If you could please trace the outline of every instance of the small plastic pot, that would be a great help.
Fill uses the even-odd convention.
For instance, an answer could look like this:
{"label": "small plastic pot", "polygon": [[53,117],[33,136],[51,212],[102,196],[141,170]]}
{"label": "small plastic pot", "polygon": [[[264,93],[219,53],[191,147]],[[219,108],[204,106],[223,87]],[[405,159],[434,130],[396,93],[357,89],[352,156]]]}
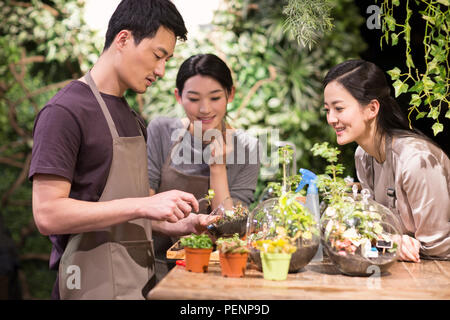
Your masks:
{"label": "small plastic pot", "polygon": [[282,253],[268,253],[260,252],[260,254],[262,265],[263,275],[264,279],[269,280],[286,280],[288,274],[290,262],[292,254]]}
{"label": "small plastic pot", "polygon": [[208,249],[204,249],[184,247],[185,252],[186,270],[191,272],[204,273],[208,272],[208,268],[210,256],[212,252],[212,248]]}
{"label": "small plastic pot", "polygon": [[234,278],[244,277],[247,264],[248,253],[224,253],[220,252],[219,255],[222,276],[227,277],[236,277]]}

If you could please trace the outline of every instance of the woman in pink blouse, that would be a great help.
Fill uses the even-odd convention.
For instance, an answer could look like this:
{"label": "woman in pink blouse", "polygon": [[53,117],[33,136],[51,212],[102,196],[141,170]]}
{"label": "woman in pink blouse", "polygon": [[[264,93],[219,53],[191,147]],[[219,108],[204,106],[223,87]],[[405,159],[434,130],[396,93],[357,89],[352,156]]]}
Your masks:
{"label": "woman in pink blouse", "polygon": [[341,145],[356,141],[358,145],[355,155],[355,163],[358,178],[363,188],[369,189],[374,200],[390,208],[393,213],[400,217],[402,232],[402,244],[400,252],[400,260],[419,262],[420,258],[450,260],[450,160],[443,150],[425,136],[416,130],[410,129],[408,121],[397,103],[390,95],[390,90],[383,71],[374,64],[363,60],[350,60],[333,67],[327,74],[324,81],[324,102],[328,123],[336,130],[337,142]]}

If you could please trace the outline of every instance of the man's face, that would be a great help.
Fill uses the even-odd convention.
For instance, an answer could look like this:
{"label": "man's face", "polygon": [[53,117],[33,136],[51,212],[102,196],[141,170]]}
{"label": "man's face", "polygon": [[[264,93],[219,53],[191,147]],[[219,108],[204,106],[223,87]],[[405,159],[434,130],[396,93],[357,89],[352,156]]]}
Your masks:
{"label": "man's face", "polygon": [[173,32],[163,27],[160,27],[153,38],[145,38],[136,46],[133,36],[129,32],[129,38],[123,46],[118,62],[116,66],[119,76],[120,86],[123,91],[130,89],[138,93],[144,93],[148,87],[158,78],[164,77],[166,63],[173,55],[176,42],[176,38]]}

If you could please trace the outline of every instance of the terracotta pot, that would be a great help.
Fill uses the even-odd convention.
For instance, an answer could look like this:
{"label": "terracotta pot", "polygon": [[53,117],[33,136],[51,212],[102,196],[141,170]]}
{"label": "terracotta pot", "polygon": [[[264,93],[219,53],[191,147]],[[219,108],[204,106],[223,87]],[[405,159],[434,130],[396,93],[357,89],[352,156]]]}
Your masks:
{"label": "terracotta pot", "polygon": [[248,253],[224,253],[226,254],[220,252],[219,255],[222,276],[227,277],[235,277],[237,278],[245,276],[245,272],[247,263]]}
{"label": "terracotta pot", "polygon": [[204,273],[208,272],[208,268],[210,256],[212,249],[207,249],[191,248],[185,247],[184,250],[185,250],[186,270],[193,272]]}

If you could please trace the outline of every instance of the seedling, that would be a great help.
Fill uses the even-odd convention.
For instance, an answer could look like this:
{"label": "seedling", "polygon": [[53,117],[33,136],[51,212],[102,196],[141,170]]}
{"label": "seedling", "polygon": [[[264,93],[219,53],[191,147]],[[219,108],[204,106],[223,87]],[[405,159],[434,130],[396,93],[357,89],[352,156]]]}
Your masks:
{"label": "seedling", "polygon": [[197,234],[192,234],[189,236],[181,238],[180,242],[183,247],[196,248],[205,249],[209,249],[213,247],[213,245],[212,241],[208,235],[204,234],[196,235]]}

